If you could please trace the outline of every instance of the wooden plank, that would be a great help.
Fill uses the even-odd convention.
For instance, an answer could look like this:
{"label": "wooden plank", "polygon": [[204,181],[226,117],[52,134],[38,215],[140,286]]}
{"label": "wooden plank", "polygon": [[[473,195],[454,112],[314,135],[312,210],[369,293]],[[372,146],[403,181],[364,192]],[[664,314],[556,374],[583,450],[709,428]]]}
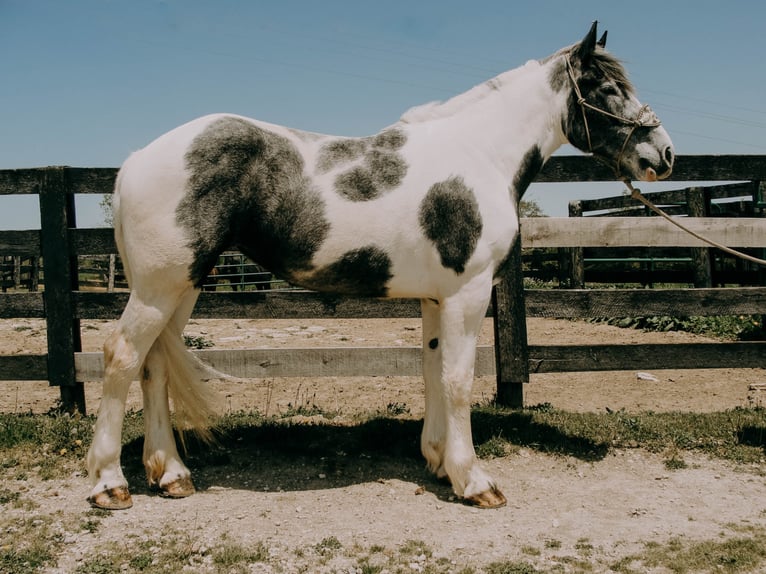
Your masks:
{"label": "wooden plank", "polygon": [[[422,352],[421,347],[383,347],[268,349],[249,349],[225,350],[211,349],[190,351],[203,361],[223,373],[240,378],[380,376],[420,376],[422,372]],[[97,381],[103,379],[103,353],[76,353],[75,360],[78,380]],[[490,346],[477,346],[476,376],[494,375],[494,349]]]}
{"label": "wooden plank", "polygon": [[27,257],[40,255],[40,231],[36,230],[24,230],[20,231],[0,231],[0,255],[17,255]]}
{"label": "wooden plank", "polygon": [[67,169],[67,178],[71,193],[80,194],[109,194],[113,193],[118,168],[77,168],[71,167]]}
{"label": "wooden plank", "polygon": [[[369,298],[331,297],[313,292],[295,290],[282,292],[261,292],[257,291],[235,292],[205,292],[201,293],[192,317],[197,319],[222,318],[257,319],[356,318],[420,318],[419,299],[373,299]],[[115,319],[119,317],[128,301],[129,293],[125,292],[106,293],[102,292],[73,292],[75,316],[82,319]]]}
{"label": "wooden plank", "polygon": [[656,290],[636,289],[526,290],[526,309],[528,317],[566,318],[647,316],[658,315],[683,316],[744,315],[766,313],[766,287],[753,287],[749,288],[669,289]]}
{"label": "wooden plank", "polygon": [[[527,317],[567,318],[648,315],[700,316],[753,314],[766,313],[766,287],[742,288],[678,289],[647,290],[643,289],[605,289],[525,290]],[[196,308],[193,318],[240,318],[261,319],[284,318],[304,319],[319,318],[415,318],[420,316],[418,300],[399,299],[385,300],[354,298],[339,301],[335,308],[321,305],[319,294],[308,292],[273,293],[246,292],[242,293],[203,293],[200,298],[201,310]],[[83,319],[117,319],[128,301],[129,293],[73,292],[76,317]],[[15,305],[10,301],[9,311],[1,316],[10,317],[13,311],[24,312],[25,301]],[[29,294],[29,305],[36,305],[30,315],[39,312],[38,294]],[[0,310],[6,299],[17,295],[0,296]],[[492,316],[493,310],[491,305],[487,316]]]}
{"label": "wooden plank", "polygon": [[210,318],[222,316],[236,318],[299,318],[316,317],[349,318],[420,317],[420,305],[417,299],[379,299],[344,297],[296,290],[290,291],[265,293],[256,291],[242,292],[202,293],[193,314],[194,318]]}
{"label": "wooden plank", "polygon": [[[766,180],[766,155],[706,155],[684,156],[677,156],[672,174],[668,181],[733,181]],[[591,157],[585,156],[553,156],[548,161],[541,172],[535,180],[537,182],[576,182],[599,181],[615,181],[616,177],[611,169]]]}
{"label": "wooden plank", "polygon": [[595,345],[573,346],[567,345],[553,346],[530,346],[530,372],[535,373],[593,371],[684,369],[731,368],[763,368],[766,355],[766,342],[740,342],[733,343],[644,344],[640,345]]}
{"label": "wooden plank", "polygon": [[[677,157],[670,181],[733,181],[766,180],[766,155],[704,155],[686,156],[682,155]],[[611,168],[588,156],[582,155],[556,156],[550,158],[537,178],[536,182],[566,182],[615,181],[615,176]],[[114,166],[104,168],[65,168],[74,193],[112,193],[117,170]],[[0,194],[38,193],[43,172],[48,168],[19,169],[0,170]]]}
{"label": "wooden plank", "polygon": [[43,381],[48,380],[47,361],[47,356],[42,354],[28,355],[0,355],[0,380],[7,381]]}
{"label": "wooden plank", "polygon": [[42,293],[35,292],[27,293],[22,291],[17,293],[0,293],[0,318],[45,318],[45,308]]}
{"label": "wooden plank", "polygon": [[[563,247],[645,246],[654,247],[704,247],[708,245],[663,219],[658,217],[547,218],[523,218],[521,225],[522,240],[524,248]],[[729,247],[766,247],[766,218],[684,218],[680,222],[695,232]]]}
{"label": "wooden plank", "polygon": [[69,230],[70,238],[70,247],[72,255],[98,255],[113,254],[117,253],[116,243],[114,237],[114,230],[111,228],[79,228]]}
{"label": "wooden plank", "polygon": [[30,168],[26,169],[6,169],[0,170],[0,195],[29,194],[35,194],[39,193],[43,177],[45,170],[40,168]]}
{"label": "wooden plank", "polygon": [[[740,342],[733,343],[646,344],[636,345],[530,345],[530,373],[682,369],[723,368],[762,368],[766,349],[765,342]],[[192,352],[205,362],[223,373],[240,378],[382,376],[420,376],[422,368],[420,347],[371,348],[332,348],[201,350]],[[75,360],[78,380],[97,381],[103,378],[103,355],[99,353],[76,353]],[[495,371],[494,348],[480,345],[477,349],[476,376],[492,376]]]}
{"label": "wooden plank", "polygon": [[[603,198],[581,200],[582,209],[584,213],[609,209],[640,208],[645,209],[642,203],[628,195],[622,195]],[[753,181],[739,183],[704,187],[712,200],[736,197],[750,196],[751,198],[757,189],[757,182]],[[655,204],[661,206],[671,204],[685,204],[687,189],[644,193],[644,196]]]}

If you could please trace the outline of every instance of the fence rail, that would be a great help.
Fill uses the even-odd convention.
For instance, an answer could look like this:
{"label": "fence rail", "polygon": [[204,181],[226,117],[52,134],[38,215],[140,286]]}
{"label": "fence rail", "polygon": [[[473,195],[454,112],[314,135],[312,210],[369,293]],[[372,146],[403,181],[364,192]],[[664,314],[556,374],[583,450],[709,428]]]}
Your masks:
{"label": "fence rail", "polygon": [[[520,245],[514,250],[517,266],[495,290],[489,314],[495,321],[495,345],[478,349],[477,374],[496,374],[500,402],[521,404],[523,384],[529,381],[529,373],[583,370],[613,370],[648,368],[679,368],[763,366],[766,342],[681,345],[587,346],[527,345],[524,317],[597,317],[641,314],[688,315],[766,314],[766,286],[731,289],[606,290],[522,290]],[[48,353],[42,355],[0,356],[0,380],[47,380],[60,387],[65,407],[85,410],[82,382],[101,379],[103,366],[99,353],[81,353],[79,323],[81,319],[112,319],[119,315],[128,296],[127,292],[101,293],[78,289],[78,256],[115,253],[114,240],[110,229],[78,229],[74,216],[74,195],[81,193],[110,193],[117,170],[109,168],[54,168],[0,170],[0,194],[38,194],[40,203],[41,231],[0,231],[0,255],[43,256],[43,292],[0,294],[0,318],[35,317],[47,320]],[[235,351],[196,351],[218,369],[241,377],[382,374],[414,375],[420,372],[420,350],[415,348],[347,348],[339,349],[255,349]],[[202,292],[194,316],[200,318],[340,318],[419,317],[420,311],[417,301],[341,298],[300,291],[280,292]],[[522,241],[525,247],[691,245],[687,236],[679,234],[674,226],[656,219],[606,218],[548,218],[522,220]],[[678,181],[766,181],[766,156],[680,156],[672,177]],[[766,247],[766,219],[687,220],[714,238],[737,247]],[[552,157],[537,180],[543,182],[612,181],[610,170],[585,157]]]}

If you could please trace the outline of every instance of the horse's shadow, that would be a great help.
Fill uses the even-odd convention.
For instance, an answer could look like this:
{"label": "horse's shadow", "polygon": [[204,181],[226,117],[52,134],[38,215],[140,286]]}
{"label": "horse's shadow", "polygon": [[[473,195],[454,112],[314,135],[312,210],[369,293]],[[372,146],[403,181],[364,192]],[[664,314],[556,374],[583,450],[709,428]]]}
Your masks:
{"label": "horse's shadow", "polygon": [[[382,417],[351,425],[334,424],[331,420],[325,424],[294,424],[284,421],[239,426],[217,432],[215,444],[204,444],[192,436],[185,436],[185,461],[191,470],[197,488],[202,491],[215,487],[269,491],[293,491],[320,490],[391,479],[410,481],[422,486],[440,498],[447,500],[453,497],[451,486],[435,479],[426,469],[419,449],[419,439],[423,421]],[[555,426],[534,421],[532,414],[523,411],[499,412],[477,411],[472,415],[474,440],[477,446],[500,436],[506,444],[593,461],[605,458],[610,445],[568,434]],[[144,471],[140,461],[144,437],[140,437],[123,446],[123,459],[126,474],[134,493],[150,493],[143,478]]]}

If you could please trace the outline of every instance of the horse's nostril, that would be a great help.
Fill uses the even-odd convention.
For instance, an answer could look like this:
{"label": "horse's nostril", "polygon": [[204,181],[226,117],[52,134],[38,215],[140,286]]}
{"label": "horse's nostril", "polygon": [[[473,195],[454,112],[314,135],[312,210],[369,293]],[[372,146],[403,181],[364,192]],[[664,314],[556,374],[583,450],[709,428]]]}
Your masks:
{"label": "horse's nostril", "polygon": [[671,167],[674,161],[674,152],[672,147],[670,146],[669,146],[665,148],[664,154],[664,158],[666,162]]}

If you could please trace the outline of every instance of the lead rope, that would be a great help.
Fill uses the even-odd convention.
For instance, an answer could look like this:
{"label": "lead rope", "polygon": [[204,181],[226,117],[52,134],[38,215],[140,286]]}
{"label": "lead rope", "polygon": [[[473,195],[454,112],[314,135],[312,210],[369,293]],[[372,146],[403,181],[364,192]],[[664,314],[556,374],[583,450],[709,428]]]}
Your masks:
{"label": "lead rope", "polygon": [[639,189],[635,188],[627,178],[623,178],[623,181],[631,193],[631,198],[638,200],[654,212],[682,230],[699,240],[732,255],[746,260],[762,266],[766,266],[766,260],[755,257],[728,247],[698,234],[682,224],[676,219],[671,217],[643,196]]}

